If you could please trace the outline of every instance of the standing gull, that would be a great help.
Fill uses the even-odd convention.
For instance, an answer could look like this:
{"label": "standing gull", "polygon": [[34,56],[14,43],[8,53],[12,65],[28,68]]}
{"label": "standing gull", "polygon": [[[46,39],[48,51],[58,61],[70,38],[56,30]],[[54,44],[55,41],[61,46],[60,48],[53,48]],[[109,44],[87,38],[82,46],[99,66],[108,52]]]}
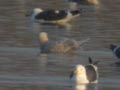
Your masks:
{"label": "standing gull", "polygon": [[[75,82],[76,85],[83,84],[96,83],[98,82],[98,76],[99,78],[98,74],[98,70],[96,65],[98,62],[98,61],[94,63],[93,63],[91,58],[89,58],[89,64],[84,66],[84,65],[79,64],[75,66],[74,72],[73,70],[71,74],[70,73],[70,78],[73,78]],[[74,75],[74,79],[73,77]]]}
{"label": "standing gull", "polygon": [[79,50],[80,45],[81,45],[89,40],[89,38],[86,39],[81,41],[77,41],[73,39],[69,39],[63,40],[59,42],[53,42],[50,40],[49,39],[48,34],[45,32],[41,32],[39,35],[40,49],[42,54],[43,53],[57,53],[66,54],[70,53],[68,54],[73,54],[77,53],[78,48]]}

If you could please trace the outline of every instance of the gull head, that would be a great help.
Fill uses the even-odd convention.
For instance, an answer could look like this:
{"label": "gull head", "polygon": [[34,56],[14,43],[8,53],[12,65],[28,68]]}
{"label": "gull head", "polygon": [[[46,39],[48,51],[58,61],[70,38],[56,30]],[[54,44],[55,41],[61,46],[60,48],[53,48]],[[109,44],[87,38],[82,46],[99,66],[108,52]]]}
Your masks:
{"label": "gull head", "polygon": [[35,8],[34,10],[33,8],[33,13],[36,14],[43,12],[44,11],[40,8]]}
{"label": "gull head", "polygon": [[48,34],[46,32],[42,32],[39,34],[39,38],[40,42],[44,42],[42,43],[47,42],[48,42]]}
{"label": "gull head", "polygon": [[74,75],[77,76],[79,76],[77,75],[81,76],[86,74],[86,70],[84,66],[82,65],[76,65],[73,71],[71,72],[70,77],[71,79]]}

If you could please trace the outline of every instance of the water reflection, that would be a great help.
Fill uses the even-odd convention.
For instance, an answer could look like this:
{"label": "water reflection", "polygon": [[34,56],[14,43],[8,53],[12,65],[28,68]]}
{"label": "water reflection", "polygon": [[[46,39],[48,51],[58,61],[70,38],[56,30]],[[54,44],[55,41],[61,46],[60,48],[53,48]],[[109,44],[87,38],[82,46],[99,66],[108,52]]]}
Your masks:
{"label": "water reflection", "polygon": [[56,27],[56,29],[59,28],[57,29],[61,28],[65,28],[67,30],[71,30],[72,25],[70,23],[58,24],[47,23],[43,23],[40,25],[47,26]]}
{"label": "water reflection", "polygon": [[74,90],[87,90],[87,85],[76,85],[75,87],[74,85]]}
{"label": "water reflection", "polygon": [[47,54],[40,54],[38,57],[38,66],[41,71],[41,72],[45,72],[47,69],[48,62],[48,58]]}
{"label": "water reflection", "polygon": [[41,31],[41,27],[39,23],[35,23],[31,22],[30,25],[31,23],[30,27],[30,31],[36,34],[40,34],[38,33]]}
{"label": "water reflection", "polygon": [[61,24],[61,25],[49,23],[43,23],[35,22],[31,22],[30,25],[30,30],[36,32],[37,33],[41,31],[44,31],[49,29],[50,30],[63,29],[65,29],[69,31],[72,29],[72,25],[69,23]]}
{"label": "water reflection", "polygon": [[74,86],[74,90],[98,90],[98,86],[95,84],[80,84],[82,85],[78,85]]}

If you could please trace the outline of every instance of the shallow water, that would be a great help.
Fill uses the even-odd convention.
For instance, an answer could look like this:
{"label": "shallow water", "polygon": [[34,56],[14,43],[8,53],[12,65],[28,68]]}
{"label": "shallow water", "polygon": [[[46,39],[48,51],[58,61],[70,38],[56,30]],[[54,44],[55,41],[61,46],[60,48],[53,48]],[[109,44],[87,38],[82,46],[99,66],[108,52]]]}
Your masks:
{"label": "shallow water", "polygon": [[[57,90],[74,90],[73,83],[69,79],[69,74],[73,67],[75,65],[79,63],[85,64],[88,63],[87,57],[91,56],[95,60],[99,60],[100,62],[98,66],[100,75],[100,79],[98,85],[88,85],[90,86],[83,85],[79,86],[78,90],[120,90],[120,68],[116,67],[112,64],[118,60],[115,57],[109,49],[109,46],[111,43],[120,44],[120,17],[119,19],[120,11],[119,13],[120,7],[120,0],[100,0],[101,6],[100,4],[99,8],[89,7],[84,8],[83,12],[82,12],[80,17],[74,20],[65,26],[60,26],[42,25],[35,23],[30,23],[29,18],[25,18],[25,14],[35,7],[41,7],[45,9],[50,8],[63,9],[67,9],[67,3],[63,0],[10,0],[12,1],[6,0],[5,1],[1,0],[0,3],[0,90]],[[56,54],[42,55],[39,54],[39,50],[38,35],[40,31],[45,31],[49,33],[50,37],[54,40],[57,40],[65,38],[72,38],[77,40],[81,40],[89,37],[90,41],[85,44],[81,47],[77,56],[60,55]]]}

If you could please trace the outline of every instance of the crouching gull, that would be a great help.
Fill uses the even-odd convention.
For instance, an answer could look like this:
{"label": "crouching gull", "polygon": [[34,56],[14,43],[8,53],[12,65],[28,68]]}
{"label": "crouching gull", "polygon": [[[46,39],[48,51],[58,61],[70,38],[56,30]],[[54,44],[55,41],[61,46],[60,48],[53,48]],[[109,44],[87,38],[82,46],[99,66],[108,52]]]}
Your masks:
{"label": "crouching gull", "polygon": [[40,49],[42,54],[43,53],[54,53],[69,54],[77,54],[77,51],[80,46],[81,45],[89,40],[89,38],[88,38],[84,40],[79,41],[72,39],[66,39],[59,42],[51,42],[53,41],[49,40],[48,35],[46,32],[41,32],[39,35]]}
{"label": "crouching gull", "polygon": [[[99,61],[93,62],[91,58],[89,58],[89,64],[84,66],[84,65],[79,64],[75,66],[74,72],[73,70],[70,75],[70,79],[72,79],[73,78],[75,82],[76,85],[83,84],[95,83],[94,84],[98,83],[98,77],[99,79],[98,70],[96,65],[98,62]],[[73,77],[74,75],[74,79]]]}
{"label": "crouching gull", "polygon": [[68,0],[68,2],[72,3],[76,3],[82,5],[98,5],[99,3],[99,1],[97,0]]}
{"label": "crouching gull", "polygon": [[42,23],[46,23],[61,24],[66,23],[79,16],[80,16],[80,11],[78,10],[69,11],[65,10],[53,10],[55,9],[44,10],[40,8],[35,8],[34,10],[33,8],[33,12],[29,15],[25,15],[27,16],[31,16],[31,20],[34,21]]}

